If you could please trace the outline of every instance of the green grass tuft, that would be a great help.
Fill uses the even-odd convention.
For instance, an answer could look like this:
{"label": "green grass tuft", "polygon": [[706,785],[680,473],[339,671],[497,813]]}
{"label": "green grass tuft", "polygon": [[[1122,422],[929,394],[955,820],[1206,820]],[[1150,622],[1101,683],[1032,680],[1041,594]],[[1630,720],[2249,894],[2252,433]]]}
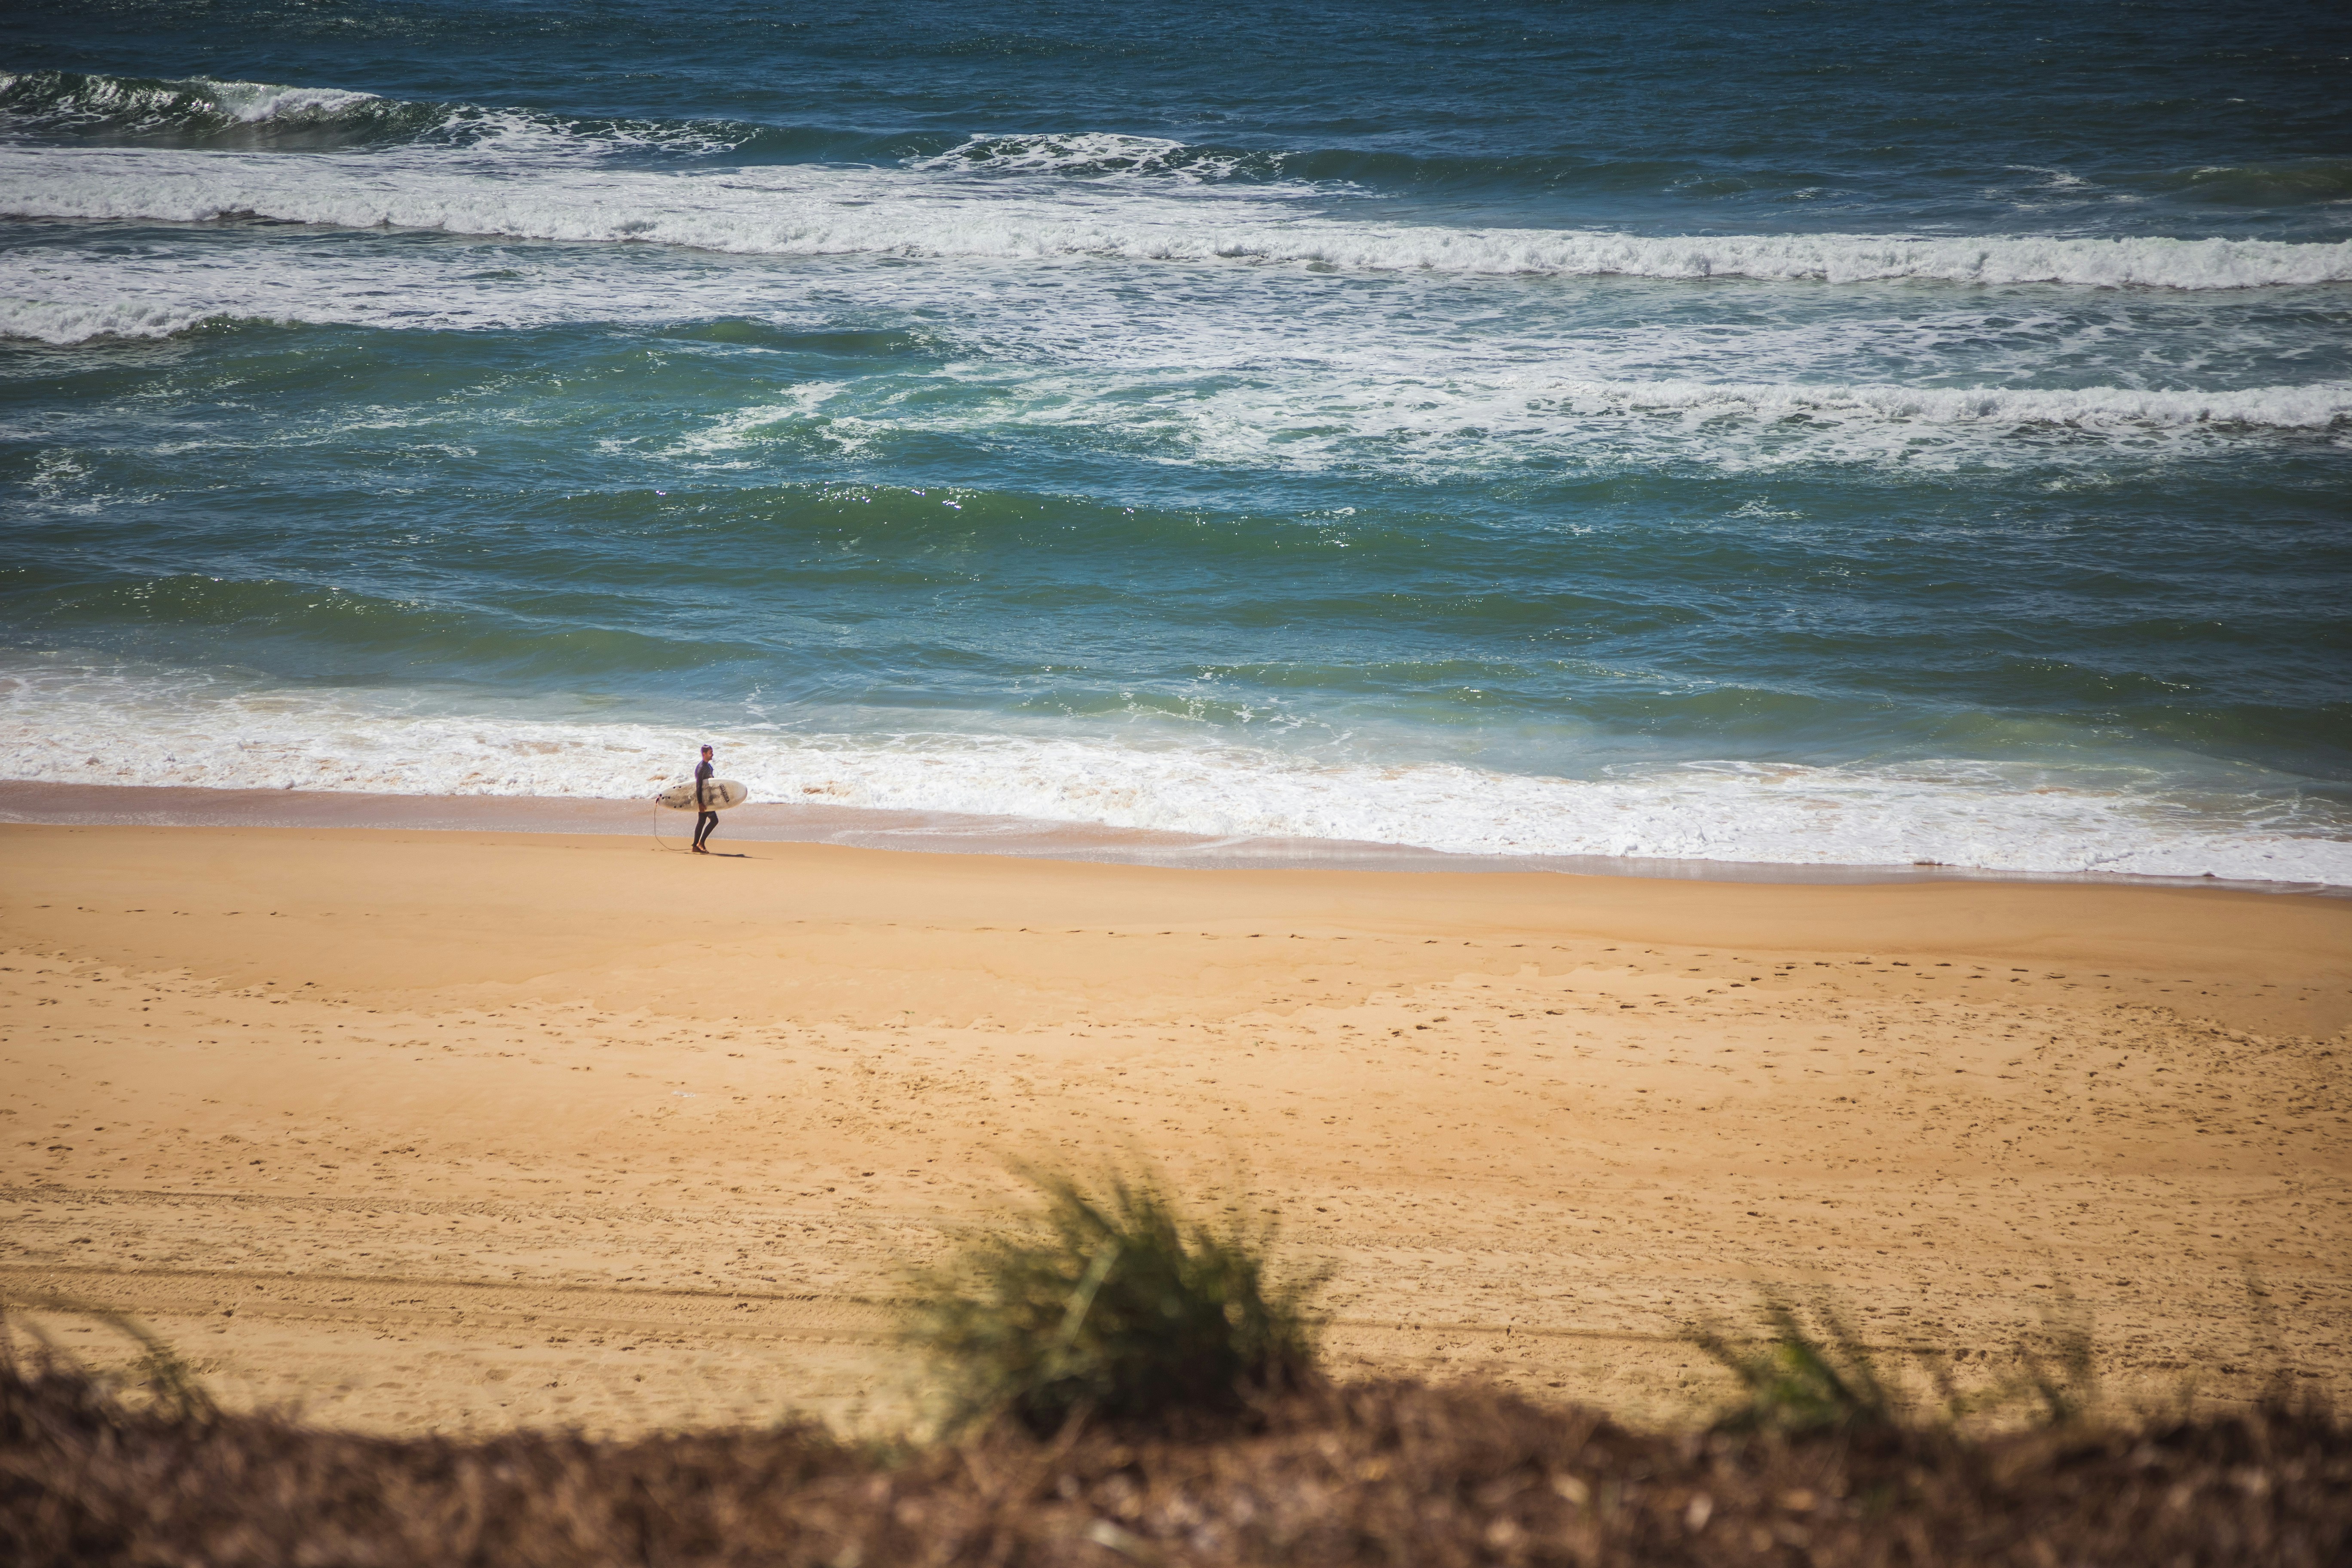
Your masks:
{"label": "green grass tuft", "polygon": [[2014,1370],[1963,1389],[1943,1352],[1914,1347],[1893,1352],[1916,1363],[1937,1394],[1936,1402],[1915,1401],[1881,1372],[1872,1354],[1824,1293],[1802,1304],[1768,1291],[1759,1304],[1764,1333],[1738,1339],[1711,1325],[1685,1329],[1685,1339],[1731,1372],[1741,1386],[1741,1398],[1713,1423],[1717,1431],[1776,1430],[1780,1432],[1974,1426],[2067,1428],[2091,1424],[2100,1405],[2091,1319],[2062,1281],[2053,1304],[2042,1307],[2040,1329],[2021,1333],[2013,1346]]}
{"label": "green grass tuft", "polygon": [[1045,1201],[1030,1225],[980,1238],[946,1267],[918,1276],[908,1339],[932,1359],[950,1400],[950,1424],[962,1426],[1005,1412],[1035,1432],[1051,1432],[1079,1414],[1119,1420],[1157,1420],[1181,1413],[1229,1412],[1317,1380],[1313,1325],[1305,1309],[1324,1277],[1310,1271],[1274,1277],[1271,1222],[1238,1219],[1220,1225],[1190,1218],[1156,1174],[1112,1172],[1089,1184],[1064,1174],[1023,1171]]}
{"label": "green grass tuft", "polygon": [[1771,1429],[1789,1432],[1892,1427],[1901,1424],[1904,1413],[1896,1394],[1881,1379],[1867,1350],[1824,1299],[1811,1303],[1809,1311],[1818,1327],[1808,1327],[1795,1303],[1768,1293],[1759,1307],[1769,1333],[1762,1342],[1736,1341],[1710,1326],[1686,1330],[1688,1341],[1731,1372],[1742,1386],[1742,1400],[1717,1418],[1717,1428],[1728,1431]]}

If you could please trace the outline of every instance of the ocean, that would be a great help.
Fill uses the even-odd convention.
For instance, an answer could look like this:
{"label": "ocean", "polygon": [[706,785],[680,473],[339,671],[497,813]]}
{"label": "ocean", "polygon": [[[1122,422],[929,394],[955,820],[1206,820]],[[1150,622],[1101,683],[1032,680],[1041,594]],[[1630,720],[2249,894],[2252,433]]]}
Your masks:
{"label": "ocean", "polygon": [[127,0],[48,5],[0,26],[0,779],[80,784],[644,800],[710,742],[756,801],[1524,857],[2123,874],[2352,887],[2352,16],[2321,4],[1587,4],[849,5]]}

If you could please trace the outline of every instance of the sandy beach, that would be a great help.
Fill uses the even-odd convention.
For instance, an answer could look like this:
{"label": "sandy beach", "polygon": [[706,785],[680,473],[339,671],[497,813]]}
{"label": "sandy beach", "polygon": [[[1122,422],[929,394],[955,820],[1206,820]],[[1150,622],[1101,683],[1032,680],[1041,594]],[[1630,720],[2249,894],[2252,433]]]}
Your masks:
{"label": "sandy beach", "polygon": [[[1761,1284],[1832,1287],[1873,1343],[1997,1360],[2069,1295],[2094,1321],[2104,1376],[2119,1396],[2242,1398],[2271,1370],[2352,1396],[2352,1123],[2342,1087],[2352,1008],[2352,900],[2205,889],[1960,882],[1817,887],[1548,875],[1190,870],[746,841],[707,861],[614,836],[254,827],[2,826],[0,1289],[125,1309],[179,1345],[232,1402],[296,1404],[316,1420],[404,1433],[561,1422],[614,1433],[808,1410],[847,1426],[888,1426],[910,1411],[908,1370],[889,1340],[898,1278],[1016,1197],[1008,1161],[1140,1160],[1278,1212],[1288,1245],[1333,1267],[1328,1344],[1342,1371],[1466,1375],[1662,1417],[1715,1395],[1716,1373],[1675,1337],[1693,1320],[1741,1315]],[[68,1343],[100,1345],[104,1329],[56,1319]]]}

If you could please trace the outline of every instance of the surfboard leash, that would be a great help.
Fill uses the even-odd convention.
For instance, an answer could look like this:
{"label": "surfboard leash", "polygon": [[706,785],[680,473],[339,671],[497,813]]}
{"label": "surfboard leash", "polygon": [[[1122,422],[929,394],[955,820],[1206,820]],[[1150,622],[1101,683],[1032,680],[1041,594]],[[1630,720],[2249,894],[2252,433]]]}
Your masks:
{"label": "surfboard leash", "polygon": [[[657,792],[651,803],[655,815],[653,826],[651,832],[657,851],[670,853],[686,853],[686,849],[670,844],[665,840],[659,831],[660,825],[667,809],[660,804],[659,794],[664,792]],[[671,786],[665,784],[665,791]]]}

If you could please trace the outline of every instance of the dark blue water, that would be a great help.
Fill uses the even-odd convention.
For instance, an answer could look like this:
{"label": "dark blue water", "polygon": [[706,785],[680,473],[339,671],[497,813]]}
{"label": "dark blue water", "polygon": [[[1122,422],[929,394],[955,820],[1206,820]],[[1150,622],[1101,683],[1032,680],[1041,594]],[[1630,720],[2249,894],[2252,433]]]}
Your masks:
{"label": "dark blue water", "polygon": [[1529,5],[1448,18],[1387,5],[1064,6],[1013,17],[889,4],[796,20],[765,5],[77,5],[0,24],[0,775],[96,782],[634,795],[711,737],[754,795],[1230,833],[1370,838],[1464,850],[2144,871],[2352,883],[2352,26],[2322,6]]}

